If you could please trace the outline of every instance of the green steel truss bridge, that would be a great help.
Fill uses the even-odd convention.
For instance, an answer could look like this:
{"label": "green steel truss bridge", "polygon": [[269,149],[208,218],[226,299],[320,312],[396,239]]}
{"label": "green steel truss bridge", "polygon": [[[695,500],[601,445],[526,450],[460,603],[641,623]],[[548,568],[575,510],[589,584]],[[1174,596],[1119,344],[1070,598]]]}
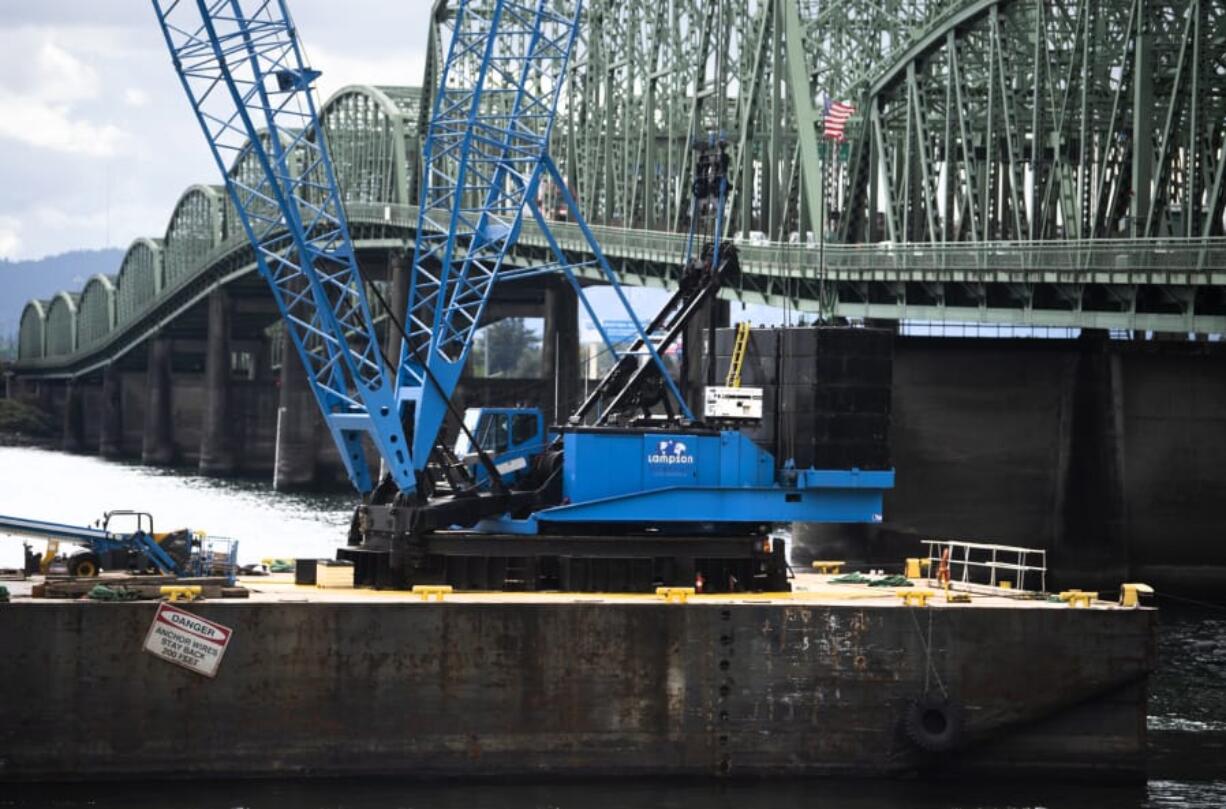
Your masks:
{"label": "green steel truss bridge", "polygon": [[[722,293],[729,298],[852,317],[1171,332],[1226,333],[1226,3],[1194,0],[587,0],[584,34],[561,104],[554,152],[612,261],[627,283],[667,287],[683,254],[692,139],[718,130],[731,144],[734,193],[727,214],[742,256],[743,272]],[[212,287],[254,271],[251,253],[220,188],[195,185],[181,195],[161,236],[135,240],[114,276],[95,276],[82,289],[27,303],[20,326],[18,367],[34,373],[86,369],[122,351],[202,299]],[[415,88],[354,86],[338,91],[323,107],[323,119],[359,251],[405,248],[415,236],[419,139],[429,111],[429,93]],[[822,137],[825,100],[849,102],[857,108],[841,145]],[[432,87],[450,15],[444,0],[433,11],[424,88]],[[528,225],[517,252],[523,262],[545,257],[541,235]],[[554,227],[565,248],[583,251],[580,233],[561,221]],[[245,155],[230,170],[240,173],[259,171]],[[552,210],[559,190],[545,186],[540,192]]]}

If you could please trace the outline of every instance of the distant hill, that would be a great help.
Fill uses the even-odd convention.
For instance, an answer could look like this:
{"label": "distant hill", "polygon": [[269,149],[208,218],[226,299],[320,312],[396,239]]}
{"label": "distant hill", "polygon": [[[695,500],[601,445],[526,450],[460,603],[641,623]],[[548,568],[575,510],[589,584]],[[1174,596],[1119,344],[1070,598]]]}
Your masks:
{"label": "distant hill", "polygon": [[117,272],[124,254],[123,249],[110,248],[94,250],[78,250],[34,260],[18,261],[0,260],[0,337],[11,336],[18,331],[21,313],[27,301],[32,298],[48,298],[60,290],[80,291],[88,277],[96,273],[113,274]]}

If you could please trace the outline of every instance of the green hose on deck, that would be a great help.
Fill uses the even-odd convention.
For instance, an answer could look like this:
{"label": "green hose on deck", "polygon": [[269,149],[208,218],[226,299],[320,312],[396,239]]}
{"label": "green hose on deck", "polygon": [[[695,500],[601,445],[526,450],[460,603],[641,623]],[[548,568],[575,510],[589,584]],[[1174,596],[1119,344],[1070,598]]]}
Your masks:
{"label": "green hose on deck", "polygon": [[844,584],[867,584],[872,580],[858,572],[852,572],[831,579],[829,583]]}
{"label": "green hose on deck", "polygon": [[893,574],[869,582],[867,586],[874,587],[906,587],[913,586],[913,583],[903,575]]}
{"label": "green hose on deck", "polygon": [[124,586],[120,586],[113,588],[100,584],[96,585],[88,592],[86,597],[92,600],[112,602],[131,601],[141,598],[139,593]]}
{"label": "green hose on deck", "polygon": [[904,576],[895,574],[872,579],[858,572],[853,572],[831,579],[830,583],[841,584],[866,584],[871,587],[906,587],[913,586],[912,582]]}

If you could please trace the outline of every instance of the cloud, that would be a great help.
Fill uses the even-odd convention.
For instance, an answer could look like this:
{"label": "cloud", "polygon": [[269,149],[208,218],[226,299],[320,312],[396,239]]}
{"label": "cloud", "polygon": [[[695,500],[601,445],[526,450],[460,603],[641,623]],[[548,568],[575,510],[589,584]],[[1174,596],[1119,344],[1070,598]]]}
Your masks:
{"label": "cloud", "polygon": [[424,69],[424,53],[409,51],[385,54],[377,57],[353,55],[316,47],[310,52],[311,66],[322,71],[322,75],[317,84],[321,102],[340,89],[351,84],[406,86],[420,85]]}
{"label": "cloud", "polygon": [[71,54],[52,39],[47,37],[40,44],[34,62],[37,70],[32,94],[48,101],[68,102],[94,98],[99,94],[100,82],[96,70]]}
{"label": "cloud", "polygon": [[13,217],[0,217],[0,258],[14,258],[21,245],[21,241],[19,233],[20,223]]}
{"label": "cloud", "polygon": [[123,136],[122,130],[110,124],[97,124],[73,118],[67,106],[50,104],[32,98],[0,92],[0,137],[6,137],[31,145],[57,151],[94,156],[108,156],[114,154]]}
{"label": "cloud", "polygon": [[45,32],[37,35],[21,37],[8,36],[6,56],[18,63],[11,72],[6,64],[2,75],[8,78],[0,84],[0,137],[55,151],[95,156],[108,156],[114,153],[122,139],[123,132],[112,124],[94,122],[81,115],[76,108],[80,103],[95,100],[101,93],[101,83],[97,71],[58,43],[53,33]]}
{"label": "cloud", "polygon": [[[32,258],[78,248],[127,244],[134,236],[161,236],[177,198],[191,183],[218,182],[217,173],[173,68],[150,4],[80,0],[28,3],[0,0],[0,169],[0,248],[19,258]],[[319,87],[323,99],[345,84],[415,85],[421,82],[428,17],[433,0],[412,0],[390,5],[384,0],[348,0],[343,11],[327,0],[293,0],[294,19],[308,48],[312,65],[324,71]]]}
{"label": "cloud", "polygon": [[149,94],[140,88],[130,87],[125,89],[123,98],[125,104],[131,107],[143,107],[149,103]]}

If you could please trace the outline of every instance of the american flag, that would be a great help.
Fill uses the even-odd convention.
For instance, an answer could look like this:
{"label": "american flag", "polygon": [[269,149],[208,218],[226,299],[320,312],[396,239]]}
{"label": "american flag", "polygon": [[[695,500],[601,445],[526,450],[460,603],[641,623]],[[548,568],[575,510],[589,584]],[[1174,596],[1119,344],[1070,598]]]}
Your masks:
{"label": "american flag", "polygon": [[828,95],[825,101],[824,132],[825,137],[841,141],[845,139],[844,131],[848,120],[856,111],[853,105],[841,102],[833,102]]}

